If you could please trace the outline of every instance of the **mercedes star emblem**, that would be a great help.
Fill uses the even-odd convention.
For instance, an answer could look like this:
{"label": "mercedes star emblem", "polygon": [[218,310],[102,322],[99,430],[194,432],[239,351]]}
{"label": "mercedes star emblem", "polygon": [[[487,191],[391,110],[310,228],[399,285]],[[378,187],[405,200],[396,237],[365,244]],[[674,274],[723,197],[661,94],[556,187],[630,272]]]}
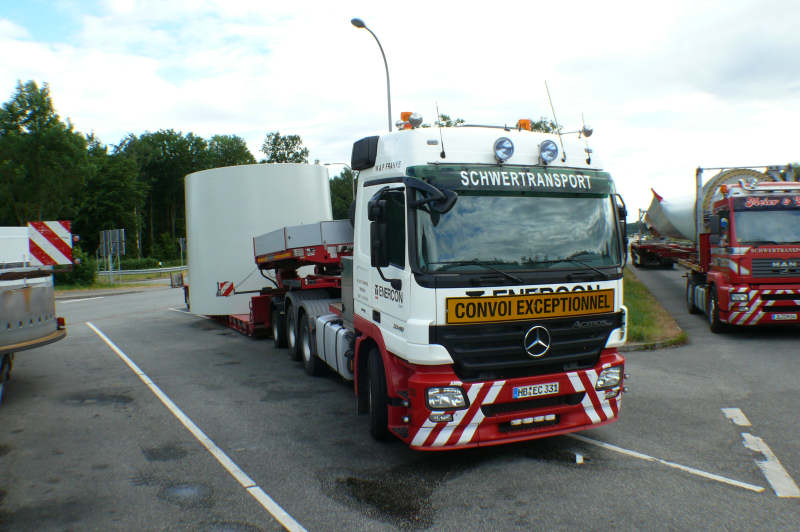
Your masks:
{"label": "mercedes star emblem", "polygon": [[551,341],[551,337],[549,332],[545,327],[537,325],[530,328],[525,334],[523,343],[526,353],[533,358],[538,358],[544,356],[549,349]]}

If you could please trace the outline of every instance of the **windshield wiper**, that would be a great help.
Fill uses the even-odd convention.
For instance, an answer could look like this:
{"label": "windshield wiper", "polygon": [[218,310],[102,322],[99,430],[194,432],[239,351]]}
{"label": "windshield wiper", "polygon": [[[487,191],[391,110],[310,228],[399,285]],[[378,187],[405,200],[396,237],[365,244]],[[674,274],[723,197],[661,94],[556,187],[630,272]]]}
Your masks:
{"label": "windshield wiper", "polygon": [[596,272],[602,276],[604,280],[608,280],[610,278],[609,275],[596,267],[582,261],[572,258],[565,258],[561,259],[557,259],[540,261],[535,261],[531,264],[555,264],[564,262],[569,263],[577,264],[583,266],[592,270]]}
{"label": "windshield wiper", "polygon": [[427,264],[459,265],[469,265],[482,266],[494,272],[501,274],[519,284],[524,284],[524,281],[518,277],[491,265],[489,263],[477,260],[468,260],[464,261],[446,261],[430,262]]}

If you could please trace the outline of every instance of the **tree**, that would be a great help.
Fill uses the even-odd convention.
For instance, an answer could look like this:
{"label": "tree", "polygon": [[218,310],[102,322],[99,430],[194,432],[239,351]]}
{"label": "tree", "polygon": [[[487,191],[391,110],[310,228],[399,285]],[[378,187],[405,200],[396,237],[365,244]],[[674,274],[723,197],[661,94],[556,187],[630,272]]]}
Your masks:
{"label": "tree", "polygon": [[548,133],[556,133],[558,128],[556,126],[555,122],[549,120],[544,117],[540,117],[539,121],[532,121],[532,131],[536,131]]}
{"label": "tree", "polygon": [[351,169],[345,168],[339,175],[330,180],[330,191],[333,216],[334,219],[347,219],[349,215],[350,206],[353,201],[353,190],[354,174]]}
{"label": "tree", "polygon": [[87,168],[86,137],[74,131],[71,123],[63,123],[55,111],[47,83],[40,89],[33,80],[24,84],[18,82],[15,95],[0,108],[0,199],[2,203],[0,223],[7,225],[24,225],[29,221],[52,219],[71,219],[76,214]]}
{"label": "tree", "polygon": [[80,208],[73,224],[73,231],[81,236],[81,245],[88,250],[93,250],[99,245],[99,232],[108,229],[125,228],[126,237],[134,246],[128,246],[129,250],[136,250],[136,229],[141,222],[140,214],[146,193],[146,187],[138,179],[138,169],[135,160],[120,153],[109,155],[107,147],[90,135],[89,142],[88,155],[90,170],[87,174],[85,189],[81,199]]}
{"label": "tree", "polygon": [[209,159],[208,163],[210,168],[249,164],[254,164],[256,161],[242,138],[235,135],[214,135],[209,141],[208,145]]}
{"label": "tree", "polygon": [[301,137],[297,135],[293,135],[281,136],[278,131],[268,133],[262,146],[261,151],[266,155],[266,159],[261,162],[272,163],[308,163],[308,149],[303,147]]}
{"label": "tree", "polygon": [[444,114],[440,114],[439,119],[436,124],[437,125],[443,127],[453,127],[458,126],[466,122],[461,118],[453,119],[448,115]]}

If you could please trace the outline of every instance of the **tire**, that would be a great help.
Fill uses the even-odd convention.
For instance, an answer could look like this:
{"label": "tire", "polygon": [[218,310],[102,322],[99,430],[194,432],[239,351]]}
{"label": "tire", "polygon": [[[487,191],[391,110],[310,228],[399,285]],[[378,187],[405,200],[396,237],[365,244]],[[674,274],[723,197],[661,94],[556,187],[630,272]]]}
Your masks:
{"label": "tire", "polygon": [[301,356],[298,346],[298,330],[296,322],[296,316],[294,310],[291,306],[287,305],[285,308],[287,345],[289,356],[292,360],[300,360]]}
{"label": "tire", "polygon": [[719,314],[718,301],[716,291],[712,286],[709,288],[710,294],[708,309],[708,314],[709,328],[711,332],[717,334],[725,332],[727,328],[726,324],[722,323],[719,318]]}
{"label": "tire", "polygon": [[690,278],[687,278],[686,289],[686,302],[687,310],[689,314],[700,314],[700,309],[694,304],[694,291],[695,287],[694,283],[692,283]]}
{"label": "tire", "polygon": [[388,397],[386,389],[385,371],[380,354],[375,347],[369,352],[368,367],[368,374],[369,378],[368,387],[368,407],[370,426],[370,433],[375,440],[384,441],[389,438],[390,434],[388,427]]}
{"label": "tire", "polygon": [[5,400],[7,391],[7,384],[10,378],[13,354],[2,355],[0,362],[0,407]]}
{"label": "tire", "polygon": [[287,332],[286,322],[286,318],[277,307],[273,307],[271,311],[271,327],[274,346],[277,348],[285,348],[287,345],[286,336]]}
{"label": "tire", "polygon": [[634,251],[631,251],[631,260],[634,266],[638,268],[642,267],[641,266],[640,258],[638,253]]}
{"label": "tire", "polygon": [[301,354],[303,365],[307,374],[311,376],[319,376],[324,374],[325,370],[325,364],[316,354],[314,339],[311,334],[311,317],[308,315],[304,315],[301,320],[300,327],[300,331],[298,339],[298,348]]}

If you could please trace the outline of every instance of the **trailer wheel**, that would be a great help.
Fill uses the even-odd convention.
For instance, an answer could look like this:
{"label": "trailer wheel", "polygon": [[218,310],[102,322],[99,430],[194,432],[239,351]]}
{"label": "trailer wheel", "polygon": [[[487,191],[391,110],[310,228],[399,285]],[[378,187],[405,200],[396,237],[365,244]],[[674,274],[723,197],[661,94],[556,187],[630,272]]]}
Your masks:
{"label": "trailer wheel", "polygon": [[306,373],[311,376],[321,376],[324,372],[325,366],[322,360],[316,355],[314,347],[314,339],[311,334],[311,317],[307,314],[301,319],[299,339],[299,349],[302,356],[302,360]]}
{"label": "trailer wheel", "polygon": [[720,321],[719,315],[718,300],[716,290],[712,287],[709,288],[710,293],[708,311],[709,328],[711,332],[717,334],[725,332],[727,328],[725,324]]}
{"label": "trailer wheel", "polygon": [[689,314],[700,314],[700,309],[695,305],[694,300],[695,284],[687,276],[686,291],[686,298],[687,310]]}
{"label": "trailer wheel", "polygon": [[287,346],[286,335],[286,318],[277,307],[273,307],[271,311],[271,316],[270,316],[273,341],[276,348],[283,348]]}
{"label": "trailer wheel", "polygon": [[631,250],[631,260],[633,265],[637,268],[641,266],[639,255],[636,251]]}
{"label": "trailer wheel", "polygon": [[388,397],[386,389],[385,373],[384,368],[380,354],[376,348],[372,348],[369,355],[368,364],[368,373],[369,377],[368,388],[368,402],[370,425],[370,432],[373,438],[380,441],[387,440],[390,434],[388,428]]}
{"label": "trailer wheel", "polygon": [[297,328],[295,311],[291,306],[287,305],[285,308],[286,320],[286,328],[287,344],[289,355],[292,360],[300,360],[301,355],[298,346],[298,330]]}

